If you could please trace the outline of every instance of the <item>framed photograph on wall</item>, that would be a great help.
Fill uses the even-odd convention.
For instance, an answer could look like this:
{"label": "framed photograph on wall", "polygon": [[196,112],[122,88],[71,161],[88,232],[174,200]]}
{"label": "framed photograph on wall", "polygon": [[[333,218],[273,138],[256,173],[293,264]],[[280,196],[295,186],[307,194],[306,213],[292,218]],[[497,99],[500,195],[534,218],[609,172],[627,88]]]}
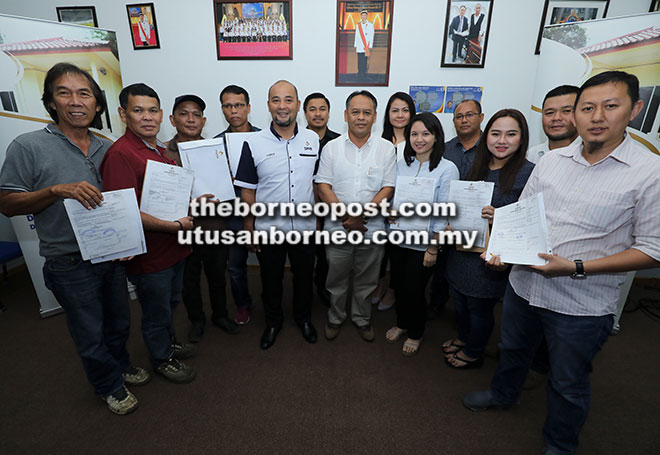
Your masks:
{"label": "framed photograph on wall", "polygon": [[142,3],[126,5],[133,46],[134,50],[160,48],[155,12],[153,3]]}
{"label": "framed photograph on wall", "polygon": [[375,1],[345,0],[337,1],[336,59],[336,86],[387,86],[389,82],[389,75],[392,34],[393,0]]}
{"label": "framed photograph on wall", "polygon": [[95,8],[94,6],[66,6],[64,7],[56,7],[57,14],[59,22],[92,27],[98,27],[98,23]]}
{"label": "framed photograph on wall", "polygon": [[650,7],[649,12],[660,12],[660,0],[652,0],[651,3]]}
{"label": "framed photograph on wall", "polygon": [[230,1],[214,0],[215,36],[217,59],[292,59],[292,0],[276,2]]}
{"label": "framed photograph on wall", "polygon": [[535,51],[535,54],[539,54],[544,27],[549,25],[573,23],[602,18],[606,17],[607,12],[609,5],[609,0],[576,0],[578,1],[562,0],[558,1],[552,0],[545,0]]}
{"label": "framed photograph on wall", "polygon": [[467,1],[449,0],[447,4],[444,38],[444,42],[441,60],[441,67],[469,67],[484,68],[489,33],[494,0],[478,1]]}

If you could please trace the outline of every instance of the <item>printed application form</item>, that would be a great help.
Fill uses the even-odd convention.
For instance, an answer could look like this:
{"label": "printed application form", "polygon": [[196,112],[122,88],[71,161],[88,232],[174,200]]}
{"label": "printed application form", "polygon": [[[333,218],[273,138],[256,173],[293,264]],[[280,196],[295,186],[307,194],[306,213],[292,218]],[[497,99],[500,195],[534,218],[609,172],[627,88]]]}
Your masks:
{"label": "printed application form", "polygon": [[542,193],[537,193],[536,195],[496,209],[493,222],[491,236],[486,255],[487,260],[493,256],[500,256],[502,262],[511,264],[530,265],[545,265],[547,261],[538,257],[538,253],[546,253],[551,254],[551,248],[548,242],[547,227]]}
{"label": "printed application form", "polygon": [[183,142],[178,143],[182,163],[184,168],[191,169],[194,173],[194,181],[192,191],[192,197],[197,198],[205,194],[213,194],[216,199],[223,201],[234,199],[235,195],[226,149],[222,138]]}
{"label": "printed application form", "polygon": [[166,221],[173,221],[188,216],[189,203],[193,183],[194,173],[189,169],[154,161],[148,159],[146,168],[140,206],[140,211]]}
{"label": "printed application form", "polygon": [[83,260],[90,260],[94,263],[136,255],[146,252],[143,230],[134,190],[130,188],[102,193],[104,198],[102,204],[94,209],[88,210],[75,199],[64,199],[64,206],[72,226]]}
{"label": "printed application form", "polygon": [[[434,203],[436,179],[432,178],[421,178],[409,176],[397,176],[395,187],[395,192],[393,202],[393,208],[398,211],[401,204],[405,202],[414,204],[425,203],[430,204]],[[418,216],[406,217],[400,216],[395,223],[389,225],[391,229],[415,231],[429,231],[431,217],[420,217]]]}
{"label": "printed application form", "polygon": [[453,230],[462,231],[477,231],[478,233],[474,246],[481,248],[485,247],[486,239],[486,232],[488,228],[488,220],[481,216],[482,208],[491,204],[492,196],[494,189],[494,183],[482,181],[468,181],[454,180],[450,182],[449,190],[448,201],[455,203],[457,210],[457,216],[450,219],[450,224]]}

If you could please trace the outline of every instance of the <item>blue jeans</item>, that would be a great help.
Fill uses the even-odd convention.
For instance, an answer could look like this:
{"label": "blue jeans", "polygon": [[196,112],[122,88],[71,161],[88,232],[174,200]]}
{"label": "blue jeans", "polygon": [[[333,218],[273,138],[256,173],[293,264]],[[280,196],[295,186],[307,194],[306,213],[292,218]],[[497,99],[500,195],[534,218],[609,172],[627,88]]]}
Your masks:
{"label": "blue jeans", "polygon": [[162,271],[142,274],[132,274],[127,277],[136,287],[137,295],[142,307],[142,319],[141,328],[145,344],[149,352],[151,364],[155,367],[166,361],[173,355],[172,345],[175,335],[173,320],[174,311],[181,298],[183,283],[183,274],[186,259],[183,259],[174,265]]}
{"label": "blue jeans", "polygon": [[495,298],[478,298],[465,295],[454,288],[450,285],[450,292],[454,301],[455,306],[458,331],[458,339],[465,343],[463,350],[466,355],[471,358],[477,358],[482,357],[494,326],[494,308],[499,299]]}
{"label": "blue jeans", "polygon": [[491,383],[491,389],[495,398],[504,403],[515,403],[519,398],[531,362],[544,336],[547,341],[550,370],[547,391],[548,409],[543,431],[546,446],[562,454],[573,454],[578,445],[579,433],[586,419],[590,403],[590,387],[589,376],[592,370],[592,361],[607,339],[613,325],[613,315],[597,316],[571,316],[532,306],[524,299],[517,295],[509,283],[504,298],[502,322],[502,339],[499,346],[500,358],[499,365]]}
{"label": "blue jeans", "polygon": [[122,373],[131,367],[129,356],[125,346],[130,330],[130,313],[128,302],[126,277],[124,265],[116,262],[107,262],[95,264],[83,260],[79,253],[47,258],[43,268],[43,273],[46,287],[52,291],[65,313],[69,330],[81,360],[88,379],[98,395],[106,396],[120,389],[124,384]]}
{"label": "blue jeans", "polygon": [[233,244],[228,246],[228,270],[230,279],[231,291],[237,308],[250,308],[252,301],[248,290],[247,263],[248,251],[246,247],[242,245]]}

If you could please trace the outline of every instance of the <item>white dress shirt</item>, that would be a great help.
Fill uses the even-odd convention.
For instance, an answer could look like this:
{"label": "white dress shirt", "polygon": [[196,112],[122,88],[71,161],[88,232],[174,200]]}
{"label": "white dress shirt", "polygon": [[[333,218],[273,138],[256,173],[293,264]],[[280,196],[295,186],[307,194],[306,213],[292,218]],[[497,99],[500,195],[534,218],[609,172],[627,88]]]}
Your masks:
{"label": "white dress shirt", "polygon": [[[642,252],[656,260],[660,260],[660,158],[641,146],[627,134],[624,141],[604,159],[594,164],[589,164],[582,155],[583,146],[581,141],[547,154],[534,169],[521,195],[521,200],[540,192],[543,194],[549,238],[554,254],[571,260],[580,259],[584,261],[608,256],[633,248]],[[510,275],[510,283],[517,294],[532,305],[568,315],[585,316],[600,316],[615,313],[621,287],[626,273],[593,274],[581,280],[565,276],[548,278],[525,266],[514,266]]]}
{"label": "white dress shirt", "polygon": [[[383,187],[394,187],[396,178],[396,157],[393,144],[385,139],[372,135],[362,147],[358,148],[350,139],[347,132],[338,138],[327,143],[324,148],[321,157],[318,172],[315,178],[315,182],[329,184],[340,202],[347,204],[354,202],[364,204],[370,202]],[[384,217],[378,216],[369,220],[365,236],[370,237],[375,230],[382,230],[385,226]],[[326,219],[325,229],[329,231],[343,229],[341,221]]]}

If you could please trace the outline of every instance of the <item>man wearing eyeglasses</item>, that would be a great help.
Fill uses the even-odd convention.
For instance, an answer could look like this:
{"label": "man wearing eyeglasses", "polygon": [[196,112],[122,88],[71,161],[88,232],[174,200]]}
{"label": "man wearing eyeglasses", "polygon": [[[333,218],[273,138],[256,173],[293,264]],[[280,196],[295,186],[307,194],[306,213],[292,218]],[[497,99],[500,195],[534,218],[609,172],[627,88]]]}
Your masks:
{"label": "man wearing eyeglasses", "polygon": [[[248,250],[242,245],[233,244],[229,246],[228,268],[232,293],[237,309],[235,317],[235,322],[240,325],[248,324],[250,317],[251,297],[248,290],[247,267]],[[244,88],[236,85],[229,85],[222,90],[219,97],[224,117],[229,125],[227,129],[215,137],[225,139],[226,133],[245,132],[256,132],[261,130],[253,125],[247,120],[250,109],[249,94]],[[227,219],[227,227],[235,232],[243,229],[243,220],[238,216],[232,216]],[[239,199],[241,195],[241,189],[235,186],[236,195]]]}

